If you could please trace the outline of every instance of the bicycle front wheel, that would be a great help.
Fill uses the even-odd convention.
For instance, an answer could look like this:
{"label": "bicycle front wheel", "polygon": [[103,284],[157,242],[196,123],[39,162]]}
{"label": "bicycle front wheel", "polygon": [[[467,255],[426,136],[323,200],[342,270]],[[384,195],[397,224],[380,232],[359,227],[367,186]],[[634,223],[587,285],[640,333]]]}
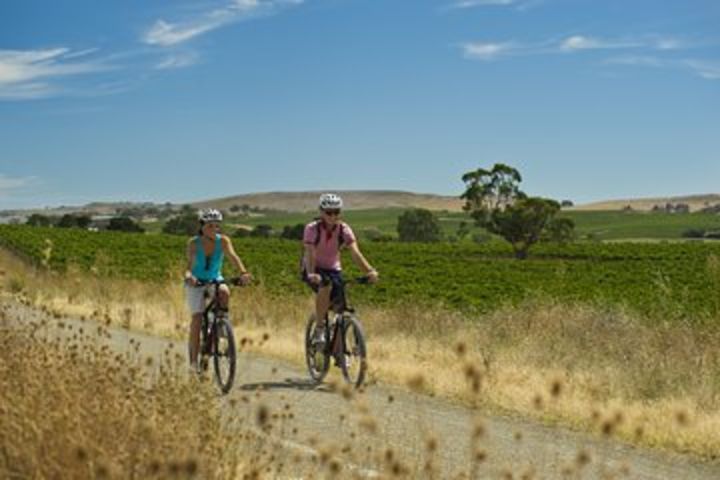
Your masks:
{"label": "bicycle front wheel", "polygon": [[306,327],[305,338],[305,352],[308,371],[312,379],[317,382],[321,382],[326,375],[330,365],[330,357],[328,353],[327,342],[329,332],[325,332],[326,343],[322,344],[318,344],[313,341],[314,333],[317,326],[316,315],[312,314],[309,319]]}
{"label": "bicycle front wheel", "polygon": [[236,369],[236,350],[235,339],[232,327],[227,318],[220,318],[215,323],[213,335],[213,347],[212,352],[215,377],[216,382],[223,394],[227,394],[233,385]]}
{"label": "bicycle front wheel", "polygon": [[356,387],[360,387],[364,380],[367,369],[367,355],[365,338],[363,329],[358,318],[351,314],[345,314],[342,333],[344,350],[338,360],[344,377],[347,382],[352,384]]}

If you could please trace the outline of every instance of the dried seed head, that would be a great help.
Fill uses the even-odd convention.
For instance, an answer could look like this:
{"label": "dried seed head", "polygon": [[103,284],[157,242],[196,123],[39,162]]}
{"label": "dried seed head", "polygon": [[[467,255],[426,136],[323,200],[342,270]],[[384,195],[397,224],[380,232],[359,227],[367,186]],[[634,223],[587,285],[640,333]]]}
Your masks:
{"label": "dried seed head", "polygon": [[435,437],[431,437],[426,440],[426,449],[428,452],[433,453],[437,451],[438,447],[438,442],[436,438]]}
{"label": "dried seed head", "polygon": [[591,459],[590,455],[586,450],[582,450],[577,453],[576,458],[576,463],[579,468],[583,468],[585,466],[590,463]]}
{"label": "dried seed head", "polygon": [[425,377],[419,373],[412,376],[408,379],[406,383],[409,388],[414,391],[418,392],[422,391],[425,385]]}
{"label": "dried seed head", "polygon": [[259,426],[263,427],[267,424],[270,417],[270,412],[267,406],[263,404],[258,407],[256,414],[256,420]]}
{"label": "dried seed head", "polygon": [[550,389],[550,394],[553,398],[557,398],[561,395],[563,387],[562,381],[560,379],[556,379],[551,382]]}
{"label": "dried seed head", "polygon": [[606,420],[602,422],[601,426],[601,430],[603,434],[604,435],[609,436],[613,434],[615,429],[615,423],[614,423],[610,420]]}
{"label": "dried seed head", "polygon": [[687,412],[682,410],[680,410],[675,413],[675,420],[678,425],[682,427],[686,427],[689,423],[690,421],[689,416]]}

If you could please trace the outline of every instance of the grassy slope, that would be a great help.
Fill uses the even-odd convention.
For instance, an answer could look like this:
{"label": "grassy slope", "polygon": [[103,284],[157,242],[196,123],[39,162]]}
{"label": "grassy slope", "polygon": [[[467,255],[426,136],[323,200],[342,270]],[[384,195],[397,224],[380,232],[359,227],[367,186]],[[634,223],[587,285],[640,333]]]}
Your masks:
{"label": "grassy slope", "polygon": [[[602,240],[629,239],[680,239],[684,231],[690,229],[720,230],[720,215],[695,213],[688,214],[648,213],[636,212],[626,213],[618,211],[567,211],[560,215],[573,219],[576,224],[576,231],[581,238],[591,234]],[[398,208],[357,210],[344,212],[344,220],[353,226],[358,233],[368,229],[378,229],[383,232],[396,235],[397,218],[403,213],[404,209]],[[230,223],[254,226],[262,224],[270,224],[277,231],[281,231],[284,226],[305,223],[314,217],[311,213],[276,213],[262,216],[230,218]],[[457,231],[460,222],[465,221],[472,225],[472,221],[467,214],[459,212],[436,212],[446,235],[454,235]],[[482,232],[480,228],[472,227],[472,233]]]}
{"label": "grassy slope", "polygon": [[713,214],[694,213],[690,214],[648,213],[627,213],[616,211],[597,211],[593,212],[564,212],[562,215],[574,220],[576,224],[576,232],[583,237],[591,233],[599,239],[607,240],[620,239],[676,239],[681,238],[684,231],[690,229],[720,230],[720,216]]}

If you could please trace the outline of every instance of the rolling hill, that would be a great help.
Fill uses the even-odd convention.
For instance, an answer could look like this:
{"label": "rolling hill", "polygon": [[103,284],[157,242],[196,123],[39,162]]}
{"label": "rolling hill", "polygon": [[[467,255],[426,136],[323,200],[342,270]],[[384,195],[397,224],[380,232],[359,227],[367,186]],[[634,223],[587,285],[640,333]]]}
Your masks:
{"label": "rolling hill", "polygon": [[611,200],[599,201],[575,206],[570,210],[585,211],[612,210],[621,210],[628,206],[637,211],[651,211],[655,205],[664,206],[669,203],[674,205],[681,204],[689,205],[690,211],[697,211],[707,207],[720,204],[720,194],[699,194],[694,195],[667,197],[644,198]]}
{"label": "rolling hill", "polygon": [[[386,190],[353,190],[335,192],[343,197],[346,210],[363,210],[379,208],[409,208],[414,207],[435,210],[461,211],[464,202],[457,197]],[[306,191],[302,192],[273,192],[246,194],[197,202],[191,205],[200,208],[211,206],[215,208],[228,209],[234,205],[240,206],[245,205],[267,209],[295,212],[315,211],[317,207],[317,200],[322,191]]]}

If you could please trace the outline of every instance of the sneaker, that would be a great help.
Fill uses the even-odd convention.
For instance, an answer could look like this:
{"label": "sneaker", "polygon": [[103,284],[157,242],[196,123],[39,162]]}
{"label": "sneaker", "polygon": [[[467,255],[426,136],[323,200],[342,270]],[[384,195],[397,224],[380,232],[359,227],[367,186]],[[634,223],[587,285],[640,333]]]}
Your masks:
{"label": "sneaker", "polygon": [[188,366],[188,372],[190,377],[196,378],[200,377],[203,373],[199,364],[196,362],[193,366],[192,364]]}
{"label": "sneaker", "polygon": [[203,355],[198,362],[197,369],[198,373],[201,374],[205,372],[208,368],[209,363],[208,358],[207,356]]}
{"label": "sneaker", "polygon": [[312,341],[313,345],[319,348],[320,347],[325,344],[325,333],[324,328],[316,328],[314,332]]}

